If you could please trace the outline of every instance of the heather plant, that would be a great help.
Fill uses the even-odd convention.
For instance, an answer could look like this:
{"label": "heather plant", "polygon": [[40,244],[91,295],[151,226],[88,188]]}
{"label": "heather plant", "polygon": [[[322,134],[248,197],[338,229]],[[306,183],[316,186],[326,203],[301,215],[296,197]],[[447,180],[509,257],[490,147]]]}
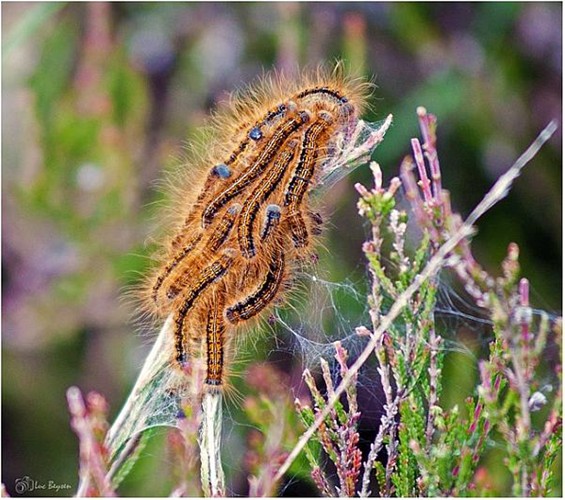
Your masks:
{"label": "heather plant", "polygon": [[[359,212],[371,223],[371,239],[363,245],[373,280],[369,300],[372,328],[358,327],[357,334],[371,338],[385,400],[380,426],[361,473],[357,428],[358,414],[355,387],[359,364],[352,370],[346,366],[347,355],[340,344],[336,343],[336,357],[339,361],[342,383],[335,387],[322,360],[326,398],[318,388],[308,370],[303,374],[312,395],[313,405],[298,405],[305,426],[315,430],[312,440],[321,444],[337,472],[338,484],[331,484],[306,442],[305,449],[312,468],[312,477],[321,492],[328,496],[369,496],[372,477],[378,496],[485,496],[499,493],[485,483],[480,465],[485,449],[497,444],[505,448],[503,462],[512,476],[512,496],[552,495],[554,463],[561,451],[562,394],[561,389],[561,362],[550,358],[549,367],[557,381],[549,397],[540,392],[545,359],[552,343],[558,353],[561,349],[561,319],[542,313],[535,317],[529,301],[528,280],[520,277],[518,246],[510,243],[500,277],[490,276],[473,258],[470,247],[471,224],[452,211],[448,192],[443,190],[436,146],[436,118],[420,107],[418,113],[424,141],[423,150],[418,140],[412,139],[414,160],[407,156],[401,167],[401,178],[394,178],[384,188],[380,166],[372,163],[375,185],[370,191],[361,185],[355,186],[360,193]],[[434,318],[440,272],[444,269],[454,272],[476,304],[484,310],[492,322],[493,335],[488,358],[478,362],[479,386],[467,397],[465,409],[441,405],[442,386],[457,382],[443,377],[444,340],[436,330]],[[478,209],[487,209],[504,196],[512,181],[539,144],[535,144],[494,187]],[[411,253],[406,244],[408,221],[414,219],[421,232],[420,243]],[[401,184],[409,202],[410,213],[396,207]],[[435,266],[429,266],[450,241],[454,243]],[[537,140],[541,143],[554,127],[552,123]],[[545,406],[549,408],[540,420],[533,415]],[[399,303],[394,320],[382,325]],[[384,462],[377,458],[383,447],[387,453]],[[345,392],[347,401],[342,403],[339,391]],[[428,176],[424,155],[428,161],[431,180]],[[417,168],[419,182],[412,173]],[[416,290],[406,293],[417,282]]]}
{"label": "heather plant", "polygon": [[[357,327],[356,334],[368,342],[362,354],[353,360],[339,340],[334,346],[339,375],[337,383],[327,359],[320,359],[321,382],[307,368],[302,375],[312,400],[296,399],[293,408],[286,378],[267,365],[251,365],[245,379],[252,392],[242,400],[243,412],[254,427],[249,434],[245,459],[250,496],[275,496],[287,471],[298,477],[307,472],[323,496],[487,496],[509,494],[516,496],[556,495],[556,467],[561,451],[562,394],[561,389],[561,319],[531,308],[528,281],[520,275],[518,246],[510,243],[499,277],[489,275],[474,258],[470,249],[475,220],[504,197],[524,166],[556,128],[552,122],[510,170],[501,177],[465,222],[452,208],[449,195],[443,188],[436,146],[436,118],[421,108],[417,109],[424,142],[412,139],[414,158],[406,157],[401,166],[400,177],[395,177],[385,186],[379,165],[370,163],[375,185],[369,189],[357,183],[359,214],[370,222],[370,238],[363,246],[372,279],[368,301],[371,325]],[[466,396],[464,407],[448,406],[442,401],[443,388],[458,382],[445,377],[446,340],[437,328],[434,314],[443,273],[450,273],[461,282],[472,301],[485,312],[493,327],[487,357],[477,360],[478,381],[474,391]],[[91,393],[84,402],[78,389],[71,388],[68,395],[73,427],[80,440],[80,495],[113,496],[121,480],[129,473],[152,429],[133,437],[117,456],[110,452],[116,422],[108,435],[107,406],[102,397]],[[215,494],[198,481],[198,468],[215,463],[221,471],[221,449],[212,450],[213,460],[203,458],[202,409],[197,398],[188,397],[180,401],[176,428],[168,433],[168,447],[173,465],[173,496]],[[359,428],[361,413],[357,392],[359,369],[373,356],[383,396],[381,421],[367,456],[361,452]],[[500,459],[512,477],[511,491],[498,491],[483,463],[486,453],[495,446],[503,455]],[[156,390],[154,378],[137,392]],[[409,244],[408,235],[417,232],[416,245]],[[307,430],[298,437],[299,419]],[[555,385],[547,387],[547,369]],[[402,209],[402,191],[407,202]]]}

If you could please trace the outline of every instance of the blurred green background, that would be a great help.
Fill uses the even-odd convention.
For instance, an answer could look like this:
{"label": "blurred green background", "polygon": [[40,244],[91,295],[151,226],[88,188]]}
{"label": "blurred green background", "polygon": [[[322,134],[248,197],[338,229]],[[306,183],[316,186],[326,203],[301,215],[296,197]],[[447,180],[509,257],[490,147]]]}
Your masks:
{"label": "blurred green background", "polygon": [[[562,4],[556,3],[23,3],[2,3],[2,376],[2,427],[3,481],[12,495],[16,479],[27,475],[39,482],[67,483],[73,487],[57,494],[70,495],[77,483],[77,442],[71,430],[65,402],[65,389],[73,384],[105,394],[115,415],[133,382],[144,357],[150,337],[141,335],[131,319],[131,307],[121,297],[148,265],[146,241],[156,225],[153,202],[159,198],[155,185],[165,167],[178,161],[190,136],[203,124],[211,108],[234,90],[274,67],[292,72],[299,66],[341,59],[377,83],[367,120],[376,121],[393,112],[395,123],[375,155],[387,178],[396,175],[401,158],[409,152],[409,139],[418,135],[415,107],[422,104],[439,117],[439,160],[456,209],[467,215],[494,181],[507,168],[551,119],[562,117]],[[495,273],[510,241],[519,243],[524,274],[532,280],[534,306],[553,311],[561,309],[562,175],[561,128],[518,180],[510,196],[481,220],[474,247],[477,259]],[[361,168],[324,195],[328,213],[333,214],[321,265],[333,281],[363,282],[367,276],[360,247],[367,233],[357,213],[354,182],[371,183],[369,169]],[[163,479],[170,464],[161,459],[158,441],[123,490],[126,494],[168,495],[171,486]],[[246,494],[245,472],[239,464],[231,476],[233,492]],[[227,461],[240,459],[243,439],[233,439]],[[257,355],[261,359],[276,345],[267,338]],[[233,437],[247,432],[234,414]],[[473,359],[449,365],[473,372]],[[304,488],[284,491],[312,495],[313,489]],[[293,365],[293,380],[299,380],[299,361]],[[27,494],[56,495],[55,490]],[[503,473],[494,480],[507,481]]]}

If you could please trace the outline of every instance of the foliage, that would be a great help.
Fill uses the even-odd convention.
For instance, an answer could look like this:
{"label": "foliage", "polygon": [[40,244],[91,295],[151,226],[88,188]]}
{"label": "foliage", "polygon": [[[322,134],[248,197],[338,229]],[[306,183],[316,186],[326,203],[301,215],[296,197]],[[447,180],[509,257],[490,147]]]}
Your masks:
{"label": "foliage", "polygon": [[[429,4],[407,3],[157,3],[14,3],[2,4],[5,33],[3,48],[3,172],[3,343],[3,478],[8,493],[14,495],[16,479],[28,476],[41,483],[68,484],[69,489],[38,493],[63,494],[76,490],[78,454],[64,401],[65,390],[73,383],[104,394],[115,412],[144,360],[147,329],[129,321],[136,308],[119,300],[149,264],[151,214],[161,198],[154,185],[164,164],[179,163],[187,136],[201,125],[212,103],[224,100],[227,92],[272,66],[292,72],[295,67],[341,58],[376,82],[374,105],[365,118],[374,122],[393,112],[396,121],[378,155],[383,166],[396,165],[416,127],[412,115],[417,103],[424,102],[442,118],[442,154],[445,178],[460,213],[469,213],[481,193],[548,119],[561,112],[561,5],[557,3],[487,3]],[[561,307],[561,141],[557,134],[502,206],[484,219],[473,246],[485,269],[492,275],[508,241],[520,242],[522,272],[531,279],[534,301],[549,311]],[[360,263],[360,245],[365,236],[361,224],[355,224],[354,181],[369,182],[369,169],[359,169],[328,196],[332,220],[320,266],[328,271],[331,280],[364,283],[365,266]],[[168,495],[177,484],[179,462],[171,460],[163,433],[156,432],[119,490],[122,495]],[[247,472],[236,467],[246,450],[247,417],[233,408],[232,453],[226,458],[234,493],[248,492]],[[476,484],[492,483],[499,491],[509,491],[499,458],[502,447],[492,444],[492,431],[475,477]],[[462,385],[474,384],[475,371],[458,362],[443,343],[443,373],[465,381],[442,387],[444,400],[452,400]],[[308,491],[306,457],[300,456],[279,486],[300,495]],[[306,405],[297,374],[302,369],[298,357],[287,356],[279,362],[290,379],[290,387]],[[274,340],[262,340],[254,356],[264,360],[273,349]],[[549,403],[533,416],[534,425],[547,416]],[[538,379],[540,397],[548,392],[547,376]],[[351,305],[347,296],[335,304],[340,311]],[[320,445],[310,444],[315,455]]]}
{"label": "foliage", "polygon": [[[334,496],[368,496],[371,474],[375,477],[378,496],[486,496],[510,494],[517,496],[545,496],[552,493],[555,460],[561,449],[562,397],[560,361],[549,363],[558,382],[549,399],[539,389],[549,342],[561,350],[561,318],[550,321],[544,312],[536,323],[529,301],[529,282],[520,276],[517,245],[510,244],[499,279],[489,276],[472,257],[469,238],[463,238],[443,260],[435,275],[421,282],[416,293],[406,300],[396,321],[381,334],[378,326],[389,311],[387,303],[398,302],[408,286],[423,274],[426,263],[463,226],[460,216],[452,211],[448,193],[442,190],[439,163],[436,148],[436,119],[421,107],[418,111],[432,182],[428,177],[420,143],[412,140],[416,165],[407,157],[402,164],[402,183],[411,207],[410,215],[395,208],[400,179],[394,178],[387,189],[383,188],[380,166],[372,164],[376,187],[369,191],[361,185],[356,186],[361,195],[358,211],[372,223],[372,239],[363,246],[373,275],[370,302],[373,331],[361,326],[357,334],[376,338],[374,354],[378,361],[380,380],[386,399],[378,433],[364,465],[363,479],[356,492],[358,469],[353,474],[343,466],[351,462],[335,452],[346,449],[343,436],[356,435],[357,412],[347,419],[339,399],[317,429],[315,437],[336,467],[340,486],[335,489],[312,457],[312,476],[322,494]],[[479,306],[485,309],[494,326],[488,359],[479,361],[480,383],[473,394],[467,397],[465,408],[444,408],[440,401],[443,386],[457,382],[442,377],[443,340],[435,331],[434,310],[437,300],[437,284],[441,268],[452,269]],[[497,444],[506,446],[503,461],[513,477],[511,492],[497,491],[487,480],[488,473],[480,465],[487,449]],[[321,411],[336,397],[331,379],[324,375],[328,400],[321,396],[308,370],[304,375],[313,399],[314,409],[301,407],[300,412],[307,427],[315,427],[314,412],[322,417]],[[412,217],[423,233],[419,245],[410,256],[405,244],[407,225]],[[356,412],[355,371],[347,390],[349,412]],[[544,418],[534,423],[533,415],[547,405],[551,408]],[[338,344],[337,349],[344,378],[348,374]],[[383,447],[387,449],[384,463],[376,458]],[[360,453],[355,440],[347,456]],[[417,165],[420,179],[417,184],[412,172]],[[385,238],[393,241],[389,250],[384,249]],[[344,487],[353,475],[353,487]]]}

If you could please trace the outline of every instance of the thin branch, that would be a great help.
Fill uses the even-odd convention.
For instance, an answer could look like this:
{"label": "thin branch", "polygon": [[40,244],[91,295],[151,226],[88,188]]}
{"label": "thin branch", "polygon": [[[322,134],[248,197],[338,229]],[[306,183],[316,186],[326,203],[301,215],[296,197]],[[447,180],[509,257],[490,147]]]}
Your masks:
{"label": "thin branch", "polygon": [[213,392],[206,392],[203,397],[202,406],[202,421],[199,439],[201,462],[201,476],[202,486],[206,496],[219,497],[225,496],[225,485],[224,474],[221,462],[221,452],[222,410],[222,393],[218,391]]}
{"label": "thin branch", "polygon": [[423,147],[430,166],[433,188],[433,195],[436,200],[440,200],[442,191],[441,174],[437,152],[436,143],[437,138],[436,133],[437,120],[435,115],[429,114],[424,107],[418,107],[417,112],[420,124],[420,128],[424,139],[424,143]]}
{"label": "thin branch", "polygon": [[74,430],[79,438],[80,452],[79,488],[77,494],[78,497],[89,496],[92,489],[101,496],[108,497],[112,497],[116,496],[107,477],[106,465],[101,444],[96,440],[94,429],[95,423],[92,418],[80,391],[77,387],[70,387],[67,392],[67,398],[69,410],[72,416],[72,426]]}
{"label": "thin branch", "polygon": [[441,346],[441,337],[437,335],[434,327],[432,327],[430,331],[430,365],[428,369],[430,384],[429,404],[426,427],[426,448],[429,449],[432,443],[435,426],[434,422],[435,418],[434,413],[439,402],[438,399],[438,388],[440,371],[437,360],[440,344]]}

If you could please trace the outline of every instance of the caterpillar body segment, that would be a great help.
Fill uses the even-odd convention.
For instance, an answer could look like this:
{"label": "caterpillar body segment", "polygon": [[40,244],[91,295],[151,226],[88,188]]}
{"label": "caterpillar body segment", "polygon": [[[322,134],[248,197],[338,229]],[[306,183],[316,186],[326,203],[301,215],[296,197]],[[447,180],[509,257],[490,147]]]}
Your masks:
{"label": "caterpillar body segment", "polygon": [[295,248],[302,248],[307,246],[309,242],[309,236],[306,224],[303,217],[301,213],[297,211],[293,211],[286,217],[285,221],[288,228],[290,238]]}
{"label": "caterpillar body segment", "polygon": [[307,130],[304,136],[300,157],[295,170],[286,190],[285,195],[284,205],[289,206],[296,207],[300,205],[312,179],[317,160],[321,151],[324,151],[327,146],[327,131],[333,121],[332,116],[325,112],[320,112],[320,120]]}
{"label": "caterpillar body segment", "polygon": [[284,124],[274,132],[250,167],[235,179],[230,186],[223,191],[209,203],[202,215],[202,223],[203,227],[207,226],[220,208],[226,203],[243,192],[246,187],[253,182],[257,176],[261,174],[265,169],[274,156],[278,154],[280,148],[289,136],[304,124],[308,122],[310,118],[308,112],[300,112]]}
{"label": "caterpillar body segment", "polygon": [[258,314],[269,305],[275,298],[283,282],[285,271],[285,261],[283,252],[279,251],[273,257],[269,263],[267,272],[253,292],[241,300],[226,309],[226,317],[230,322],[235,324],[252,318]]}
{"label": "caterpillar body segment", "polygon": [[218,251],[227,240],[242,208],[240,204],[234,204],[228,209],[213,233],[210,236],[205,246],[205,251],[213,253]]}
{"label": "caterpillar body segment", "polygon": [[222,292],[213,293],[206,316],[206,373],[205,384],[212,389],[216,389],[222,386],[223,382],[225,357],[226,328],[224,316],[224,296]]}
{"label": "caterpillar body segment", "polygon": [[258,212],[264,203],[279,185],[282,179],[287,172],[296,154],[296,150],[298,145],[298,141],[292,139],[277,157],[272,166],[264,175],[260,184],[257,188],[245,201],[242,211],[238,227],[238,238],[241,251],[244,257],[249,258],[255,256],[256,252],[255,244],[254,227]]}
{"label": "caterpillar body segment", "polygon": [[274,232],[278,225],[280,221],[281,215],[281,210],[280,206],[275,204],[271,204],[266,207],[262,225],[260,233],[260,238],[262,242],[267,241]]}
{"label": "caterpillar body segment", "polygon": [[[201,274],[194,275],[192,279],[187,279],[186,285],[182,290],[182,298],[178,301],[180,305],[176,308],[174,316],[175,334],[176,341],[175,346],[177,354],[177,361],[186,363],[188,356],[186,347],[187,345],[187,337],[185,325],[185,318],[196,302],[209,286],[224,276],[230,266],[233,262],[235,252],[231,249],[227,249],[222,256],[210,265],[202,270]],[[170,294],[178,294],[180,290],[172,287],[168,290]]]}
{"label": "caterpillar body segment", "polygon": [[199,233],[191,239],[180,252],[177,252],[170,260],[163,270],[156,277],[152,288],[152,292],[151,296],[153,301],[157,307],[160,305],[158,295],[163,283],[179,264],[191,253],[202,238],[202,234]]}

